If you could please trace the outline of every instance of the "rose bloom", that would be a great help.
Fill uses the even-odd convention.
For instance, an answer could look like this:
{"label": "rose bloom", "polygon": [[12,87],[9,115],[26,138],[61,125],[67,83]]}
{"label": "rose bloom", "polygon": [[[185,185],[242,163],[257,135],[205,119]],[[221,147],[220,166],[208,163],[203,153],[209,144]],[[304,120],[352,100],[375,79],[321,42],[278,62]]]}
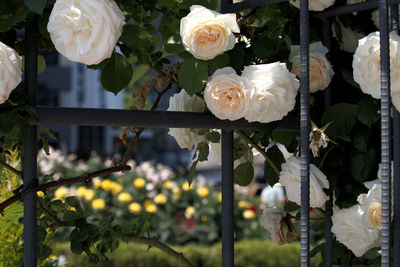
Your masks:
{"label": "rose bloom", "polygon": [[[169,107],[166,111],[195,112],[203,112],[206,106],[204,100],[199,97],[195,95],[191,96],[184,91],[186,90],[181,90],[180,93],[175,94],[170,98],[169,103]],[[198,129],[180,128],[170,128],[168,133],[174,137],[179,146],[183,149],[192,149],[198,145],[201,142],[206,140],[206,137],[203,135],[198,135]]]}
{"label": "rose bloom", "polygon": [[228,119],[232,121],[242,118],[246,115],[250,105],[250,100],[253,93],[253,89],[249,82],[246,78],[238,76],[233,68],[229,67],[226,67],[221,69],[216,70],[214,74],[209,79],[206,85],[204,93],[204,99],[209,110],[218,118],[223,120]]}
{"label": "rose bloom", "polygon": [[135,187],[139,189],[143,188],[146,184],[146,180],[142,178],[136,178],[133,183],[134,187]]}
{"label": "rose bloom", "polygon": [[[296,239],[298,234],[294,230],[293,226],[292,229],[289,229],[288,224],[284,222],[281,209],[277,207],[269,208],[264,210],[260,218],[260,223],[266,230],[270,232],[271,238],[273,241],[279,245],[282,245],[286,243],[291,243],[295,239]],[[292,227],[291,223],[288,223],[291,225]]]}
{"label": "rose bloom", "polygon": [[103,199],[99,198],[96,199],[95,198],[92,202],[92,205],[93,209],[104,209],[105,205],[105,201]]}
{"label": "rose bloom", "polygon": [[161,205],[166,203],[167,201],[167,197],[163,194],[157,194],[154,198],[154,202],[157,204],[161,204]]}
{"label": "rose bloom", "polygon": [[205,197],[209,195],[209,189],[206,187],[202,187],[197,190],[197,194],[201,197]]}
{"label": "rose bloom", "polygon": [[[321,11],[333,5],[335,1],[336,0],[309,0],[309,10],[314,11]],[[298,8],[300,8],[300,0],[290,0],[290,4]]]}
{"label": "rose bloom", "polygon": [[[381,90],[380,77],[381,73],[380,68],[380,39],[379,32],[374,32],[360,40],[353,58],[353,64],[352,62],[354,79],[359,84],[361,89],[364,93],[368,94],[377,99],[381,99]],[[399,109],[396,105],[400,90],[400,59],[399,55],[400,51],[400,37],[395,32],[391,32],[389,41],[390,51],[390,65],[391,87],[391,93],[393,98],[393,102],[398,110]]]}
{"label": "rose bloom", "polygon": [[83,63],[88,65],[97,64],[105,59],[110,57],[114,49],[115,45],[121,34],[121,29],[124,24],[125,19],[121,11],[117,5],[113,0],[87,0],[83,1],[57,0],[50,15],[47,29],[54,44],[57,51],[71,61]]}
{"label": "rose bloom", "polygon": [[[330,83],[333,76],[334,72],[330,63],[325,56],[328,51],[326,47],[322,45],[322,42],[316,42],[310,44],[309,49],[309,59],[310,67],[309,82],[310,92],[313,93],[317,91],[326,89]],[[291,72],[295,74],[300,77],[301,72],[300,51],[300,46],[294,45],[296,46],[291,46],[291,51],[289,57],[289,61],[293,63]]]}
{"label": "rose bloom", "polygon": [[360,194],[357,200],[360,204],[362,209],[364,210],[364,219],[366,224],[370,227],[376,227],[381,228],[382,218],[382,195],[381,184],[376,184],[365,194]]}
{"label": "rose bloom", "polygon": [[360,257],[370,249],[375,247],[379,247],[381,239],[380,240],[381,234],[380,229],[376,227],[371,227],[366,223],[364,214],[365,212],[359,204],[358,204],[346,209],[342,209],[334,208],[333,212],[332,221],[332,226],[331,231],[336,235],[336,239],[343,244],[354,253],[355,256]]}
{"label": "rose bloom", "polygon": [[4,103],[8,99],[10,94],[12,90],[16,88],[21,81],[22,71],[21,72],[22,63],[21,58],[15,50],[1,42],[0,43],[0,104]]}
{"label": "rose bloom", "polygon": [[194,5],[190,7],[191,12],[187,16],[182,18],[180,24],[180,33],[183,44],[186,50],[192,54],[196,59],[208,60],[212,59],[216,56],[223,53],[228,50],[230,50],[234,47],[236,40],[233,33],[239,33],[240,31],[239,27],[236,21],[236,14],[221,14],[198,5]]}
{"label": "rose bloom", "polygon": [[129,193],[123,192],[118,195],[118,199],[119,201],[124,203],[129,202],[132,200],[132,196]]}
{"label": "rose bloom", "polygon": [[128,207],[129,211],[130,212],[134,214],[140,213],[142,208],[141,209],[141,205],[139,203],[135,202],[131,203]]}
{"label": "rose bloom", "polygon": [[[282,165],[282,171],[280,172],[279,183],[285,187],[286,192],[288,200],[294,202],[299,205],[301,205],[301,200],[300,187],[301,183],[300,168],[300,159],[295,157],[290,157]],[[326,177],[314,164],[310,164],[310,207],[315,208],[322,208],[328,199],[328,197],[323,190],[323,188],[329,188],[329,182]]]}
{"label": "rose bloom", "polygon": [[242,76],[248,79],[252,87],[254,87],[254,95],[251,97],[249,110],[245,116],[245,119],[251,122],[257,121],[258,122],[266,123],[282,119],[290,111],[294,108],[297,91],[299,87],[299,83],[294,74],[290,73],[286,67],[285,63],[276,62],[274,63],[258,65],[245,66],[243,71]]}

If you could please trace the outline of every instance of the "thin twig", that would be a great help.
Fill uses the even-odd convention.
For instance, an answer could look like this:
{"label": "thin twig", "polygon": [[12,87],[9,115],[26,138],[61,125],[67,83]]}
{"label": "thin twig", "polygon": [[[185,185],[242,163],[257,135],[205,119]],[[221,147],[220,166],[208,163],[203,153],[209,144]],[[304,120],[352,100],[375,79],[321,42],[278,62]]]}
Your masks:
{"label": "thin twig", "polygon": [[280,175],[280,171],[279,170],[272,160],[269,157],[263,149],[247,135],[244,131],[240,130],[235,130],[235,132],[236,132],[242,137],[258,151],[262,154],[265,159],[272,168],[274,171],[278,176]]}
{"label": "thin twig", "polygon": [[[129,160],[131,152],[135,144],[139,139],[140,136],[144,130],[144,127],[141,127],[136,133],[132,140],[129,142],[129,146],[123,157],[122,156],[121,164],[124,164]],[[169,90],[172,88],[172,83],[169,83],[162,91],[158,93],[157,97],[153,105],[150,110],[152,111],[156,109],[157,108],[162,96]]]}
{"label": "thin twig", "polygon": [[19,171],[6,163],[2,161],[0,161],[0,166],[4,167],[8,170],[21,177],[22,177],[23,173],[20,171]]}
{"label": "thin twig", "polygon": [[[35,192],[39,191],[46,192],[51,188],[60,186],[64,185],[68,185],[77,183],[82,182],[90,183],[92,179],[99,176],[116,172],[124,171],[128,171],[132,168],[130,166],[123,164],[120,165],[104,169],[89,173],[79,176],[71,178],[64,179],[60,178],[60,179],[44,183],[37,186],[31,189],[35,191]],[[22,200],[23,194],[23,190],[18,192],[13,196],[6,200],[0,203],[0,214],[3,214],[4,209],[18,200]]]}
{"label": "thin twig", "polygon": [[176,251],[167,245],[155,239],[151,238],[145,238],[127,235],[123,235],[112,232],[115,236],[121,239],[134,242],[136,243],[145,244],[149,246],[150,247],[155,247],[163,251],[177,260],[181,263],[185,264],[187,266],[194,266],[186,259],[182,253]]}
{"label": "thin twig", "polygon": [[66,222],[65,222],[61,220],[55,215],[51,214],[51,212],[46,209],[43,205],[40,200],[38,202],[37,200],[38,207],[41,212],[42,212],[53,222],[52,227],[65,227],[72,226]]}

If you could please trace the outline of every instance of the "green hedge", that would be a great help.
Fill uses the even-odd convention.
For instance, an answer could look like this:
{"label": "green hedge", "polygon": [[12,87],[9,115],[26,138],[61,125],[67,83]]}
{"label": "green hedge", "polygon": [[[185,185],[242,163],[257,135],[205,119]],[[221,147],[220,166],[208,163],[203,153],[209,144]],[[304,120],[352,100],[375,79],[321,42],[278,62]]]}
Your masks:
{"label": "green hedge", "polygon": [[[272,242],[267,240],[249,240],[235,243],[235,266],[242,267],[255,267],[266,266],[271,267],[275,266],[280,267],[289,266],[287,267],[299,266],[300,258],[300,243],[294,243],[282,246],[279,246]],[[110,255],[111,262],[110,266],[121,267],[144,267],[151,266],[174,267],[179,266],[176,260],[155,248],[151,248],[147,253],[147,247],[143,245],[121,243],[119,248]],[[194,266],[205,267],[217,267],[221,266],[221,245],[217,244],[212,246],[194,245],[189,245],[182,247],[172,247],[185,255]],[[62,245],[55,250],[58,255],[62,254],[66,256],[68,262],[67,266],[92,266],[86,262],[86,256],[78,256],[71,254],[68,245]],[[311,260],[311,266],[318,266],[322,258],[318,255]]]}

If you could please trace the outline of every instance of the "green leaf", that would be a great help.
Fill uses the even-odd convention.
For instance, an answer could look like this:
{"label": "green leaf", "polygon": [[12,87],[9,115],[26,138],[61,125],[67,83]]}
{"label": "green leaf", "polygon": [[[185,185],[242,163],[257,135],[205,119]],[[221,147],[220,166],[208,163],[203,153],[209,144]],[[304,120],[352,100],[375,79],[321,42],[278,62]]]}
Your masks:
{"label": "green leaf", "polygon": [[274,50],[274,42],[267,37],[262,35],[257,35],[252,41],[252,45],[251,47],[255,55],[260,58],[267,58],[271,56],[273,54]]}
{"label": "green leaf", "polygon": [[150,54],[153,49],[153,38],[151,34],[149,32],[144,26],[137,24],[125,24],[120,39],[123,43],[130,47],[137,52]]}
{"label": "green leaf", "polygon": [[359,102],[359,104],[357,110],[357,118],[360,122],[369,127],[374,123],[378,122],[380,118],[380,116],[378,112],[379,110],[379,106],[378,101],[369,96],[364,98]]}
{"label": "green leaf", "polygon": [[134,68],[132,78],[130,82],[129,83],[129,87],[133,87],[134,83],[144,76],[148,71],[149,70],[149,66],[146,64],[141,64]]}
{"label": "green leaf", "polygon": [[201,161],[206,161],[208,157],[209,153],[209,147],[207,143],[203,142],[202,142],[197,145],[198,152],[198,160]]}
{"label": "green leaf", "polygon": [[367,153],[359,153],[354,156],[351,160],[351,173],[354,178],[361,182],[368,180],[373,173],[375,173],[377,164],[377,157],[376,153],[374,149],[370,149]]}
{"label": "green leaf", "polygon": [[321,252],[322,253],[325,247],[325,243],[321,243],[321,244],[313,248],[310,252],[309,258],[310,257],[311,258],[315,256],[315,254],[316,256],[318,252]]}
{"label": "green leaf", "polygon": [[38,247],[38,259],[39,261],[42,260],[46,259],[51,255],[52,251],[50,247],[46,245],[40,244]]}
{"label": "green leaf", "polygon": [[236,167],[234,171],[234,180],[235,184],[237,184],[241,186],[246,186],[250,184],[254,177],[254,170],[253,166],[251,162],[244,162]]}
{"label": "green leaf", "polygon": [[31,11],[40,15],[42,15],[42,13],[46,5],[46,0],[24,0],[26,7]]}
{"label": "green leaf", "polygon": [[80,202],[78,198],[74,196],[68,196],[70,197],[66,197],[65,200],[68,205],[72,207],[78,208],[79,207],[80,209],[81,205],[80,207]]}
{"label": "green leaf", "polygon": [[77,255],[80,255],[83,251],[82,247],[82,243],[76,240],[77,241],[73,240],[75,241],[71,241],[70,246],[70,248],[71,252]]}
{"label": "green leaf", "polygon": [[45,59],[42,55],[38,55],[38,74],[42,73],[46,68],[46,63]]}
{"label": "green leaf", "polygon": [[369,250],[365,253],[365,257],[369,260],[372,260],[378,258],[380,255],[381,257],[381,248],[379,247],[375,247],[377,248],[373,248]]}
{"label": "green leaf", "polygon": [[290,145],[295,139],[297,135],[297,133],[295,132],[273,131],[272,134],[272,139],[280,143],[286,147],[289,147]]}
{"label": "green leaf", "polygon": [[287,212],[292,212],[300,209],[300,206],[298,205],[294,202],[289,202],[285,204],[284,209]]}
{"label": "green leaf", "polygon": [[355,82],[353,76],[352,72],[349,71],[345,69],[341,69],[341,74],[344,80],[349,84],[359,89],[360,89],[360,88],[359,84]]}
{"label": "green leaf", "polygon": [[222,54],[209,61],[208,62],[209,66],[214,69],[217,69],[225,67],[229,64],[229,58],[228,54]]}
{"label": "green leaf", "polygon": [[191,165],[187,180],[189,185],[189,187],[192,183],[194,178],[196,168],[199,161],[200,160],[197,160],[193,161],[192,165]]}
{"label": "green leaf", "polygon": [[128,62],[122,55],[117,53],[113,53],[112,57],[110,59],[106,64],[102,71],[101,76],[101,81],[102,85],[106,90],[111,92],[116,95],[123,89],[128,85],[132,77],[133,70],[131,65]]}
{"label": "green leaf", "polygon": [[178,2],[175,0],[159,0],[158,2],[161,8],[162,7],[171,8]]}
{"label": "green leaf", "polygon": [[345,136],[349,134],[356,121],[357,105],[346,103],[341,103],[331,106],[326,110],[322,116],[322,120],[321,121],[323,125],[332,121],[332,123],[325,132],[331,138],[335,137],[339,135],[343,135]]}
{"label": "green leaf", "polygon": [[[282,153],[276,145],[275,145],[268,149],[266,153],[267,155],[275,165],[278,169],[280,172],[281,170],[281,164],[285,162],[285,159]],[[267,183],[271,186],[278,182],[279,178],[279,176],[276,172],[266,160],[264,163],[264,178]]]}
{"label": "green leaf", "polygon": [[353,139],[353,146],[358,150],[361,152],[367,152],[369,137],[370,139],[370,132],[367,130],[362,130],[357,132]]}
{"label": "green leaf", "polygon": [[203,89],[205,83],[208,78],[208,66],[206,62],[192,58],[187,58],[180,67],[178,74],[178,78],[179,84],[189,95],[193,95],[199,92]]}
{"label": "green leaf", "polygon": [[213,143],[218,143],[220,140],[220,133],[216,131],[210,131],[212,132],[208,132],[206,136],[207,136],[207,140],[208,140]]}

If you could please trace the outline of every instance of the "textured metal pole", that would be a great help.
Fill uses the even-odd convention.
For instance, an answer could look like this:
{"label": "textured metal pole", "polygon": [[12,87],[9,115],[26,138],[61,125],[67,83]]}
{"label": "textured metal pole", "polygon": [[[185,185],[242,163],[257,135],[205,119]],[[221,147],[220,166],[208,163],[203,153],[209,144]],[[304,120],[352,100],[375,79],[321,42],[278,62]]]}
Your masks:
{"label": "textured metal pole", "polygon": [[300,94],[300,122],[301,144],[301,220],[300,218],[301,226],[301,267],[309,267],[310,230],[309,227],[309,168],[309,134],[310,130],[309,121],[309,19],[308,0],[300,0],[300,51],[301,65]]}
{"label": "textured metal pole", "polygon": [[381,68],[381,149],[382,183],[382,243],[381,266],[385,267],[389,267],[391,262],[390,258],[391,238],[390,230],[391,218],[391,159],[390,155],[391,147],[391,142],[390,137],[391,133],[390,112],[391,108],[390,95],[390,76],[389,41],[388,4],[387,0],[380,0],[379,5],[380,38]]}
{"label": "textured metal pole", "polygon": [[[325,205],[325,267],[333,267],[333,236],[331,230],[332,226],[332,222],[331,218],[333,211],[332,212],[333,200],[332,190],[329,195],[329,198]],[[331,56],[330,52],[331,48],[331,19],[323,19],[323,44],[327,47],[329,51],[327,55],[327,59],[331,62]],[[326,110],[331,104],[331,86],[329,85],[324,92],[324,106]]]}
{"label": "textured metal pole", "polygon": [[234,267],[234,211],[233,178],[233,130],[222,130],[222,160],[221,158],[222,166],[222,221],[222,267]]}
{"label": "textured metal pole", "polygon": [[[24,209],[24,231],[23,235],[24,239],[24,267],[30,267],[37,266],[37,226],[36,222],[37,212],[37,197],[36,192],[28,189],[38,184],[36,173],[37,169],[37,126],[30,126],[29,136],[28,139],[24,145],[23,156],[24,184],[24,188],[25,190],[23,195]],[[26,26],[25,34],[26,44],[25,67],[25,87],[29,100],[29,104],[33,106],[37,105],[37,66],[38,44],[38,37],[36,19]]]}
{"label": "textured metal pole", "polygon": [[[393,234],[393,262],[395,267],[400,267],[400,115],[396,108],[392,106],[393,112],[393,168],[394,174],[393,172],[394,207]],[[399,32],[399,18],[398,5],[395,5],[390,8],[391,12],[391,23],[393,31]]]}

